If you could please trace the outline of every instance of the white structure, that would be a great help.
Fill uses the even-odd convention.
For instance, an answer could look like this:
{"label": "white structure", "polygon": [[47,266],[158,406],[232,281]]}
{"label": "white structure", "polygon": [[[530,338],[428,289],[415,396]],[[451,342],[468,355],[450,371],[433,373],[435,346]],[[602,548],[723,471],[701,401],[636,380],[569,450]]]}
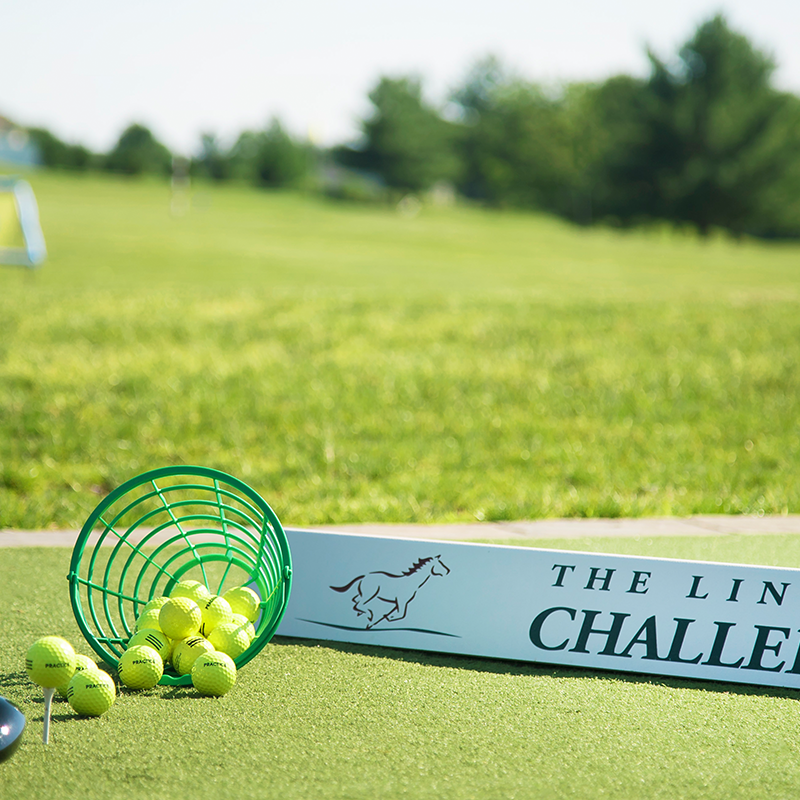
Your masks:
{"label": "white structure", "polygon": [[0,263],[34,267],[42,263],[46,257],[46,247],[39,220],[38,208],[32,188],[26,181],[14,178],[0,178]]}
{"label": "white structure", "polygon": [[293,562],[293,589],[278,635],[669,676],[795,688],[800,687],[800,570],[563,551],[287,530]]}

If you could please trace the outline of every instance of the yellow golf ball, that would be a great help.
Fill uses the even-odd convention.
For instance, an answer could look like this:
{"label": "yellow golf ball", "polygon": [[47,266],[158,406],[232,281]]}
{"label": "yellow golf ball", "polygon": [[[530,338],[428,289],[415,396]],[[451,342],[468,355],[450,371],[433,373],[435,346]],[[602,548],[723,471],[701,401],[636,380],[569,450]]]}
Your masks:
{"label": "yellow golf ball", "polygon": [[201,611],[197,603],[187,597],[176,597],[168,600],[161,609],[159,613],[159,628],[171,639],[183,639],[198,632],[202,619]]}
{"label": "yellow golf ball", "polygon": [[242,614],[233,614],[232,617],[231,622],[237,625],[238,627],[246,632],[251,642],[254,638],[255,640],[256,632],[254,625]]}
{"label": "yellow golf ball", "polygon": [[176,643],[173,655],[172,662],[174,668],[180,675],[185,675],[190,673],[195,660],[204,653],[213,652],[214,648],[209,641],[199,634],[194,636],[188,637]]}
{"label": "yellow golf ball", "polygon": [[213,629],[208,637],[215,650],[222,652],[234,659],[244,653],[250,645],[251,640],[246,631],[235,623],[231,622],[222,624]]}
{"label": "yellow golf ball", "polygon": [[137,632],[144,629],[153,629],[160,630],[160,609],[155,607],[145,611],[136,619],[135,630]]}
{"label": "yellow golf ball", "polygon": [[223,598],[219,596],[210,596],[207,600],[203,601],[199,604],[201,609],[202,621],[200,631],[203,636],[208,637],[211,631],[219,625],[231,621],[232,613],[229,603]]}
{"label": "yellow golf ball", "polygon": [[200,694],[207,696],[221,696],[227,693],[233,686],[236,680],[236,668],[232,659],[224,653],[218,652],[202,654],[195,660],[191,673],[193,685]]}
{"label": "yellow golf ball", "polygon": [[163,662],[157,651],[147,645],[136,645],[127,649],[120,658],[117,667],[118,674],[121,682],[130,689],[151,689],[159,682],[163,674]]}
{"label": "yellow golf ball", "polygon": [[160,609],[166,602],[168,598],[165,596],[159,596],[153,598],[145,604],[140,612],[140,616],[148,611],[153,610],[160,611]]}
{"label": "yellow golf ball", "polygon": [[66,681],[57,687],[57,691],[61,697],[66,698],[68,697],[68,688],[71,681],[75,674],[90,669],[97,669],[97,665],[90,657],[80,654],[76,654],[75,659],[75,671],[68,681]]}
{"label": "yellow golf ball", "polygon": [[96,668],[77,672],[68,684],[67,697],[70,706],[79,714],[85,716],[98,716],[106,712],[113,704],[116,698],[116,689],[113,679],[106,673]]}
{"label": "yellow golf ball", "polygon": [[205,600],[213,595],[201,582],[194,580],[185,580],[175,584],[170,593],[170,598],[185,597],[191,599],[199,605]]}
{"label": "yellow golf ball", "polygon": [[223,594],[223,596],[231,606],[232,612],[244,615],[249,621],[253,622],[257,619],[260,609],[260,598],[253,590],[245,586],[238,586],[230,589]]}
{"label": "yellow golf ball", "polygon": [[45,688],[55,688],[70,680],[75,670],[75,653],[73,647],[63,638],[52,636],[47,636],[36,641],[27,651],[25,664],[27,673],[33,682]]}
{"label": "yellow golf ball", "polygon": [[126,648],[141,645],[146,645],[156,650],[164,663],[169,661],[172,651],[172,646],[168,637],[161,630],[143,628],[135,633],[128,642]]}

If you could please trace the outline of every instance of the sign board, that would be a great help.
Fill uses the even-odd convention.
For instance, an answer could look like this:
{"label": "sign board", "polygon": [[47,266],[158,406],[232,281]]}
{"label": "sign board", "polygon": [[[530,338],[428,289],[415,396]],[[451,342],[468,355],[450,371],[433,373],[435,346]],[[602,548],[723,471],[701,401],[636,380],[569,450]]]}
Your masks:
{"label": "sign board", "polygon": [[287,530],[293,564],[293,589],[278,635],[561,665],[781,687],[800,688],[800,570],[554,550]]}

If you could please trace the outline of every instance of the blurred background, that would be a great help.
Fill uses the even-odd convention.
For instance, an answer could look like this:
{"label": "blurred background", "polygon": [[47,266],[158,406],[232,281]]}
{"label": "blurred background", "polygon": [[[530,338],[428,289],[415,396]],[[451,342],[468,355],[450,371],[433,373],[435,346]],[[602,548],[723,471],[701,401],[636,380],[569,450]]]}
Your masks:
{"label": "blurred background", "polygon": [[798,236],[800,89],[800,9],[790,1],[646,4],[620,0],[602,4],[574,1],[550,7],[510,2],[425,3],[409,0],[398,10],[352,0],[336,6],[313,1],[282,7],[239,0],[222,10],[210,2],[143,3],[136,13],[88,0],[68,9],[47,0],[6,8],[0,65],[6,77],[0,102],[0,157],[7,161],[82,170],[203,176],[216,181],[243,180],[264,187],[301,186],[335,196],[379,200],[424,192],[445,203],[457,195],[495,206],[545,209],[583,225],[606,219],[625,224],[653,218],[690,222],[706,233],[712,226],[763,236]]}
{"label": "blurred background", "polygon": [[2,9],[0,172],[29,181],[37,199],[49,258],[38,270],[0,267],[0,527],[79,527],[102,495],[145,469],[188,462],[220,468],[253,484],[288,524],[722,513],[800,512],[800,284],[800,5],[790,0],[648,3],[405,2],[401,7],[356,0],[341,3],[141,2],[134,8],[88,0],[68,6],[49,0],[34,0]]}

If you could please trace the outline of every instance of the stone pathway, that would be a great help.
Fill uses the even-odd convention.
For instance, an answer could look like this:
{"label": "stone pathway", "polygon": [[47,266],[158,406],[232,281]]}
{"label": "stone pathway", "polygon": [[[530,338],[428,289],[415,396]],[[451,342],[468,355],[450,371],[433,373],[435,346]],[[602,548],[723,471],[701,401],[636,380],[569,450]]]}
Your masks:
{"label": "stone pathway", "polygon": [[[789,515],[763,516],[700,515],[686,518],[586,519],[560,519],[510,522],[485,522],[423,525],[403,524],[357,524],[330,526],[312,526],[309,530],[402,538],[463,541],[486,540],[575,539],[592,537],[722,536],[736,534],[746,535],[800,533],[800,514]],[[78,535],[78,531],[40,531],[0,530],[0,546],[53,546],[72,547]]]}

